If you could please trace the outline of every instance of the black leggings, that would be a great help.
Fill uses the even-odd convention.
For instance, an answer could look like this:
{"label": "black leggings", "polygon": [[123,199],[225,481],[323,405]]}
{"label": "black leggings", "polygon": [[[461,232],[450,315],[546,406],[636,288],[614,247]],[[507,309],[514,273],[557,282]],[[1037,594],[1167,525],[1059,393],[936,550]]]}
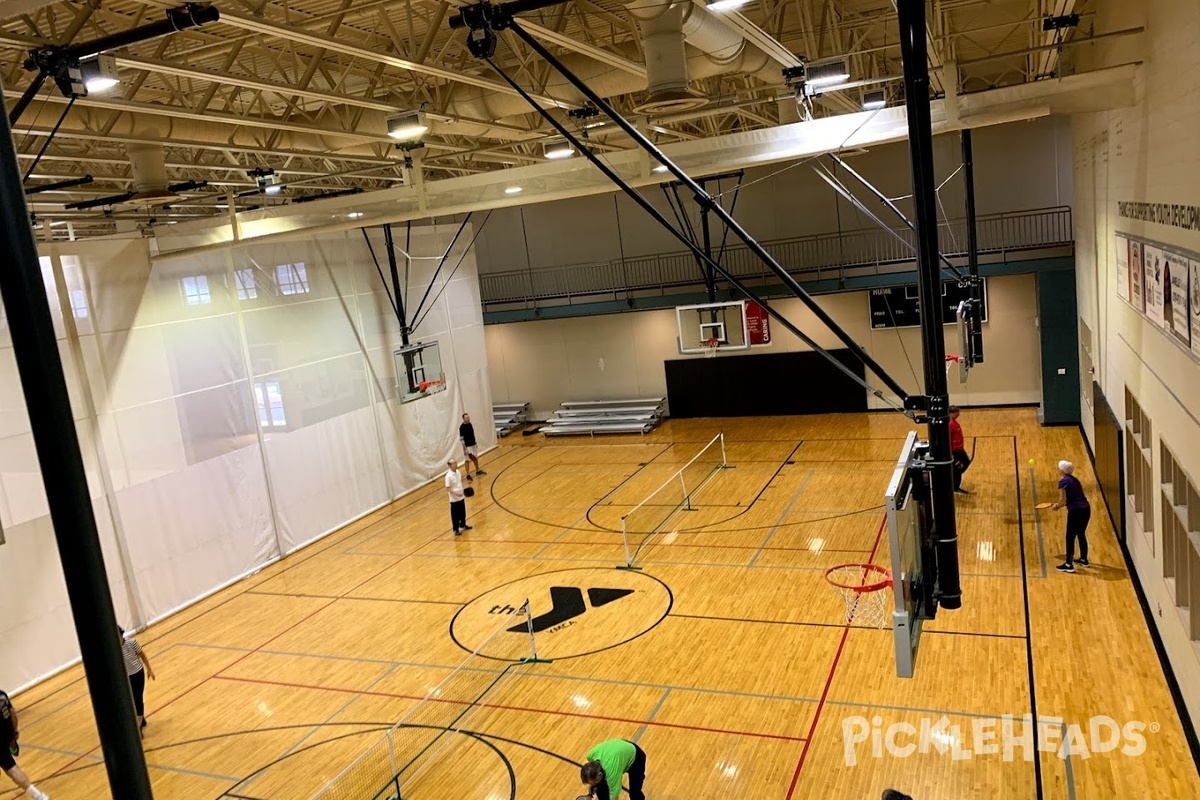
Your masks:
{"label": "black leggings", "polygon": [[146,674],[144,669],[139,669],[137,672],[129,676],[137,717],[145,717],[144,702],[144,692],[146,680]]}
{"label": "black leggings", "polygon": [[1090,520],[1090,506],[1080,509],[1068,509],[1066,527],[1066,563],[1070,564],[1074,562],[1075,542],[1079,541],[1080,560],[1088,561],[1088,544],[1086,536],[1086,530]]}
{"label": "black leggings", "polygon": [[450,512],[453,529],[456,533],[466,528],[466,505],[465,500],[450,501]]}
{"label": "black leggings", "polygon": [[956,450],[952,452],[954,483],[954,489],[960,488],[963,474],[970,466],[971,460],[968,454],[962,450]]}

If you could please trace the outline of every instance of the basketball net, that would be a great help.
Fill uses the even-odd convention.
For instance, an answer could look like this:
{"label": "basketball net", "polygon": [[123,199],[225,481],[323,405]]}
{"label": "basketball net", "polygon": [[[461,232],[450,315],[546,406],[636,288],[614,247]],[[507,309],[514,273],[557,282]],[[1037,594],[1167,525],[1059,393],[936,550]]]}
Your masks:
{"label": "basketball net", "polygon": [[877,628],[884,628],[888,620],[887,603],[888,588],[892,585],[891,573],[883,567],[871,564],[847,564],[834,567],[826,571],[826,580],[841,598],[845,608],[846,624]]}
{"label": "basketball net", "polygon": [[945,359],[946,374],[948,379],[953,366],[960,363],[962,357],[957,354],[946,354]]}
{"label": "basketball net", "polygon": [[718,352],[720,341],[716,338],[710,338],[703,341],[702,344],[704,348],[704,358],[714,358]]}

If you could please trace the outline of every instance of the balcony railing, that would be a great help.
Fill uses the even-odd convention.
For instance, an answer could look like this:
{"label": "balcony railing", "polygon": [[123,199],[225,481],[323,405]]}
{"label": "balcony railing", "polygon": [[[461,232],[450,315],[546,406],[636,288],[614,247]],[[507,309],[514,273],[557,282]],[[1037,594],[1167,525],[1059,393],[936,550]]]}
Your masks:
{"label": "balcony railing", "polygon": [[[618,297],[651,291],[703,284],[698,263],[690,252],[684,251],[637,258],[480,275],[482,301],[487,305],[521,303],[599,295]],[[913,261],[913,233],[906,228],[894,229],[902,241],[877,228],[762,242],[766,250],[788,271],[802,280],[840,277],[847,269],[900,264]],[[1071,211],[1068,206],[979,216],[977,222],[979,254],[989,256],[1073,245]],[[746,246],[740,245],[727,247],[721,264],[738,278],[748,282],[770,281],[774,277]],[[939,241],[943,254],[949,257],[965,257],[967,242],[966,221],[959,219],[940,224]]]}

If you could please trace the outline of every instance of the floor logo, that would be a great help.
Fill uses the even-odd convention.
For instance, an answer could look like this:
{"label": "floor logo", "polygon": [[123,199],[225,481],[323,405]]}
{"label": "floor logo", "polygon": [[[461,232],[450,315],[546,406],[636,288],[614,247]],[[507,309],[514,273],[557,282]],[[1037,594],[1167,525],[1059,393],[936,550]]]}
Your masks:
{"label": "floor logo", "polygon": [[[455,616],[450,625],[451,636],[460,647],[502,660],[516,660],[514,638],[497,633],[498,616],[521,617],[503,630],[509,633],[528,635],[532,627],[539,657],[562,659],[597,652],[630,641],[655,627],[667,614],[673,601],[669,588],[659,580],[640,572],[584,568],[555,571],[522,578],[494,588],[466,604]],[[522,609],[528,600],[532,619],[523,616]]]}
{"label": "floor logo", "polygon": [[[532,618],[532,629],[534,634],[552,629],[585,613],[588,608],[585,604],[583,591],[576,587],[550,586],[551,610]],[[602,588],[592,587],[587,589],[588,601],[593,608],[598,608],[634,593],[634,589],[618,588]],[[498,605],[489,610],[488,614],[515,614],[520,610],[510,605],[502,606]],[[520,623],[507,629],[515,633],[529,632],[529,623]]]}

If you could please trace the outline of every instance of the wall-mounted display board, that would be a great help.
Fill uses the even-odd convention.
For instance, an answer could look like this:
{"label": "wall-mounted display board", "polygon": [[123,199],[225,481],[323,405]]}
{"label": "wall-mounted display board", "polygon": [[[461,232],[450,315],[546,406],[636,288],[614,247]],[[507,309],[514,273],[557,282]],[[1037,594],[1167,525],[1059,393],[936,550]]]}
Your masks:
{"label": "wall-mounted display board", "polygon": [[[877,288],[868,291],[871,325],[873,329],[887,328],[916,327],[920,325],[920,315],[917,284]],[[970,299],[970,290],[953,281],[944,281],[942,285],[943,319],[946,325],[956,324],[958,306],[961,301]],[[982,312],[980,321],[987,321],[987,303],[986,278],[981,283]]]}
{"label": "wall-mounted display board", "polygon": [[1200,360],[1200,255],[1174,246],[1116,233],[1116,280],[1118,296],[1196,358]]}

